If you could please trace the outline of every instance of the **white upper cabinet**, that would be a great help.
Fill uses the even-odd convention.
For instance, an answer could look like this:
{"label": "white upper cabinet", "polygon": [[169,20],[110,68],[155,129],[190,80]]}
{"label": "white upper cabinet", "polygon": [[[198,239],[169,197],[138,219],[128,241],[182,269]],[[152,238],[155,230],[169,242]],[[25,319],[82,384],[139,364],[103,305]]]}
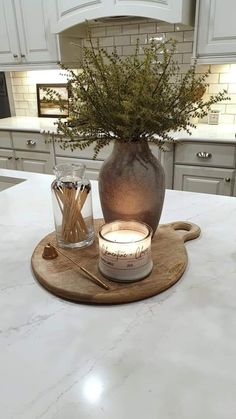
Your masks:
{"label": "white upper cabinet", "polygon": [[56,0],[57,4],[58,16],[54,24],[53,30],[58,33],[87,20],[91,20],[100,18],[118,16],[133,16],[144,17],[162,20],[172,23],[182,23],[189,24],[193,23],[193,20],[195,4],[195,0],[111,0]]}
{"label": "white upper cabinet", "polygon": [[236,61],[236,0],[200,0],[199,5],[199,11],[197,29],[197,46],[196,50],[198,62],[207,63],[219,63]]}
{"label": "white upper cabinet", "polygon": [[0,0],[0,6],[1,10],[0,17],[0,70],[4,70],[21,68],[28,65],[56,63],[59,59],[58,54],[56,36],[51,33],[50,22],[50,17],[55,11],[53,8],[53,2],[45,0]]}

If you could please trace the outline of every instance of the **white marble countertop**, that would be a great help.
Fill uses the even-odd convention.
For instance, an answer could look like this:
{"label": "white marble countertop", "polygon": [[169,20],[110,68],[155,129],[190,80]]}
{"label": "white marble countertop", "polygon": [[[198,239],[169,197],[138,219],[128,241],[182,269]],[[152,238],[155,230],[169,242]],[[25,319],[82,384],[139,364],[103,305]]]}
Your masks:
{"label": "white marble countertop", "polygon": [[55,126],[54,124],[57,120],[57,118],[35,117],[26,117],[14,116],[16,117],[12,117],[4,118],[0,119],[0,131],[7,130],[9,131],[38,132],[50,131],[51,132],[55,131]]}
{"label": "white marble countertop", "polygon": [[[34,279],[30,266],[30,258],[35,246],[53,227],[50,187],[53,176],[0,169],[0,175],[28,179],[22,183],[0,192],[0,302],[1,308],[0,327],[0,411],[3,419],[167,419],[235,419],[236,413],[236,232],[234,225],[236,218],[236,198],[167,190],[161,223],[179,220],[189,220],[199,225],[203,231],[201,237],[186,244],[189,259],[187,269],[179,282],[162,294],[136,303],[114,306],[97,306],[77,304],[61,300],[48,292]],[[95,219],[101,216],[96,182],[92,182]]]}
{"label": "white marble countertop", "polygon": [[[232,124],[223,124],[215,125],[201,124],[197,124],[197,128],[192,131],[192,136],[183,131],[176,133],[174,137],[182,141],[210,141],[226,143],[232,143],[236,144],[236,138],[235,140],[236,130],[236,125]],[[0,119],[0,130],[18,131],[45,132],[56,132],[56,128],[55,123],[57,120],[56,118],[22,117],[10,117],[6,118]]]}

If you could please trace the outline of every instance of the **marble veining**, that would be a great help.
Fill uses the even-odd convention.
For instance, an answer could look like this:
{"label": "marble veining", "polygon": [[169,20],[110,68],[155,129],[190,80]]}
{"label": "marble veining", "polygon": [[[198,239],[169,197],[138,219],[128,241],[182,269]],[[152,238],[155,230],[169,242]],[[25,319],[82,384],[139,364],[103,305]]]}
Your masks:
{"label": "marble veining", "polygon": [[[236,198],[167,190],[161,222],[188,220],[200,225],[203,234],[197,239],[186,243],[189,260],[187,268],[180,281],[162,294],[136,303],[113,306],[91,306],[64,301],[48,293],[34,278],[30,266],[32,251],[41,238],[54,229],[53,223],[50,187],[53,176],[0,169],[0,175],[27,178],[25,182],[0,192],[0,359],[0,417],[4,419],[168,419],[235,419],[236,415],[236,284],[236,231],[234,227],[236,216]],[[102,216],[98,197],[97,182],[92,183],[94,215],[96,219]]]}

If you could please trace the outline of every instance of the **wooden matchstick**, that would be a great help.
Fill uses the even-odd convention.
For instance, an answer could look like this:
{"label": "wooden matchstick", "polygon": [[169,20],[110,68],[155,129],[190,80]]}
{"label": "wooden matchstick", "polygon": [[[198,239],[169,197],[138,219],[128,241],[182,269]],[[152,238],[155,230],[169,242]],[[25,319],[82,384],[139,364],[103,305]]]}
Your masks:
{"label": "wooden matchstick", "polygon": [[95,283],[101,287],[107,290],[109,290],[110,289],[108,285],[86,269],[77,262],[76,262],[64,253],[54,245],[53,245],[50,243],[47,244],[52,248],[56,249],[56,251],[69,260],[81,270]]}

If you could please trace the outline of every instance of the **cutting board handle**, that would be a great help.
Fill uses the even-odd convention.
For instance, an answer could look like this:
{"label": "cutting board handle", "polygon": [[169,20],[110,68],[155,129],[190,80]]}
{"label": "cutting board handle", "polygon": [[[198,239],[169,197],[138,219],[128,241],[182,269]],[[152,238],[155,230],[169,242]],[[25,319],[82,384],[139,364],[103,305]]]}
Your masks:
{"label": "cutting board handle", "polygon": [[170,223],[170,225],[174,230],[182,230],[183,232],[181,235],[184,242],[197,238],[200,235],[201,231],[199,227],[195,224],[189,222],[181,221],[177,221]]}

